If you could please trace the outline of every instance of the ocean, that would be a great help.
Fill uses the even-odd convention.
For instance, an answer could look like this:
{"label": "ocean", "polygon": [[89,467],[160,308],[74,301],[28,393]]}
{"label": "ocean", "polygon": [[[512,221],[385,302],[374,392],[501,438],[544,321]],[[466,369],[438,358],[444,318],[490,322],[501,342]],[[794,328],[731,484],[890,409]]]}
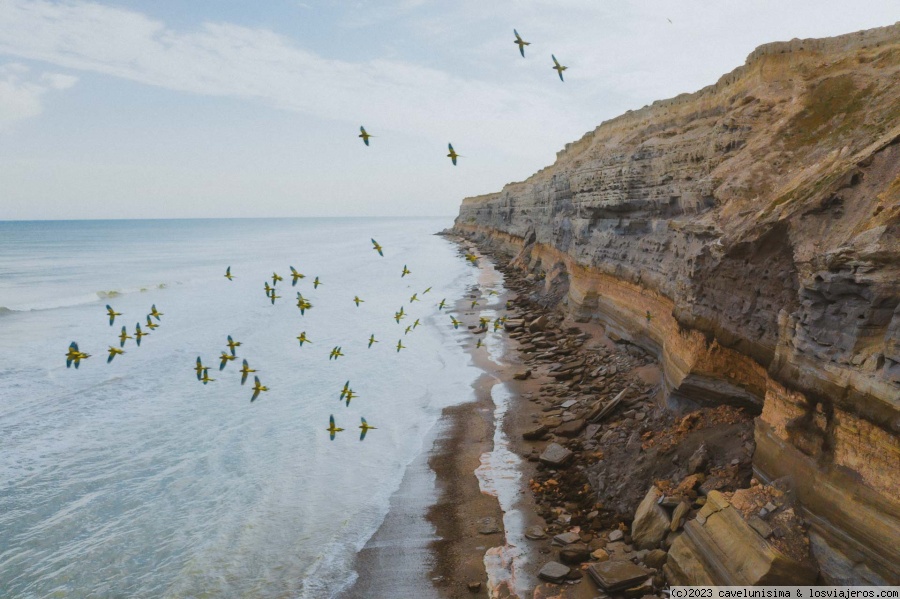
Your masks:
{"label": "ocean", "polygon": [[[444,407],[473,400],[472,383],[479,374],[462,343],[472,337],[464,327],[454,330],[439,300],[451,305],[478,281],[478,271],[460,257],[455,245],[433,233],[450,225],[450,219],[358,219],[316,219],[0,222],[0,584],[4,597],[334,597],[355,581],[354,558],[382,522],[407,468],[423,451]],[[138,321],[146,334],[146,317],[153,303],[162,314],[157,329],[107,364],[107,347],[117,346],[122,324],[132,336]],[[238,370],[245,357],[268,390],[251,404],[253,377],[242,387]],[[93,356],[67,369],[65,355],[71,340]],[[218,370],[228,334],[238,341],[237,359]],[[263,291],[275,271],[282,276],[274,306]],[[199,355],[215,382],[200,384],[193,368]],[[338,398],[347,380],[357,395],[348,406]],[[313,304],[303,316],[295,305],[298,291]],[[342,431],[331,441],[326,430],[331,413]],[[360,441],[360,417],[376,428]],[[289,265],[306,275],[292,288]],[[122,313],[110,327],[105,304]],[[403,306],[408,316],[398,324],[392,316]],[[384,247],[384,258],[372,249],[371,237]],[[301,347],[296,338],[303,330],[310,340]],[[334,346],[345,355],[329,361]],[[234,281],[223,276],[230,265]],[[404,334],[417,318],[421,325]],[[370,334],[379,341],[367,348]]]}

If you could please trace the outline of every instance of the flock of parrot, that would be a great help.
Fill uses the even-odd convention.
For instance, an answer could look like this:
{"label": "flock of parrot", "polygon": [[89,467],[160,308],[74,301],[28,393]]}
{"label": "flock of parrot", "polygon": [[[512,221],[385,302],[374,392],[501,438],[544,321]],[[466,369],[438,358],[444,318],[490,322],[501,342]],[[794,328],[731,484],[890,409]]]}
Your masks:
{"label": "flock of parrot", "polygon": [[[146,317],[147,331],[142,330],[140,322],[136,323],[133,335],[129,335],[127,327],[123,326],[118,336],[119,346],[109,346],[107,363],[111,363],[116,356],[125,353],[124,347],[128,339],[133,339],[137,346],[141,346],[141,339],[160,326],[162,314],[154,303]],[[237,348],[243,344],[227,335],[226,347],[219,356],[219,371],[224,370],[229,362],[237,360]],[[72,341],[66,354],[67,367],[79,368],[81,361],[90,358],[90,354],[81,351],[76,341]],[[280,296],[276,292],[278,283],[284,278],[273,272],[270,285],[267,279],[264,285],[265,295],[273,306]],[[198,380],[205,385],[216,380],[209,375],[209,367],[204,365],[199,355],[193,368]],[[250,402],[255,402],[263,392],[267,392],[269,388],[263,384],[255,373]],[[345,401],[347,406],[358,394],[351,388],[349,379],[340,391],[339,400]],[[314,307],[312,302],[298,291],[296,304],[302,315]],[[247,359],[243,358],[240,370],[242,386],[247,382],[249,375],[258,371],[251,368]],[[106,304],[106,312],[110,326],[114,326],[115,319],[124,315]],[[336,426],[334,416],[330,414],[328,431],[332,441],[336,434],[344,430]],[[368,432],[377,428],[368,424],[365,418],[361,417],[360,440],[364,440]],[[295,286],[306,276],[291,266],[291,285]],[[329,360],[337,360],[345,355],[340,345],[330,349]],[[392,316],[398,325],[408,315],[404,305]],[[410,298],[409,303],[422,302],[420,295],[424,296],[431,291],[431,286],[420,293],[415,291]],[[305,330],[296,337],[300,347],[312,343]],[[491,319],[480,317],[478,332],[486,332]],[[404,336],[409,334],[422,324],[419,318],[405,328]],[[384,249],[375,239],[371,239],[373,250],[383,257]],[[503,317],[494,319],[493,329],[496,333],[507,319]],[[479,257],[470,253],[465,255],[468,261],[477,266]],[[236,278],[229,265],[224,275],[230,282]],[[463,323],[451,314],[451,324],[456,330]],[[367,347],[371,349],[378,341],[372,333],[368,339]],[[401,279],[413,274],[405,264],[400,274]],[[396,352],[406,349],[401,336],[396,345]],[[443,310],[447,305],[445,298],[435,305],[439,311]],[[316,290],[323,283],[317,275],[312,283]],[[357,307],[365,301],[357,295],[352,300]],[[482,339],[477,338],[476,349],[484,346]],[[479,304],[477,299],[471,302],[472,309]],[[490,290],[489,294],[496,295],[496,291]]]}
{"label": "flock of parrot", "polygon": [[[530,42],[524,41],[518,32],[514,29],[515,40],[512,42],[518,45],[521,56],[525,59],[525,46],[530,45]],[[563,73],[568,67],[561,64],[552,53],[551,55],[554,65],[552,69],[557,71],[560,80],[564,82]],[[462,156],[457,153],[454,149],[452,143],[448,143],[448,148],[449,152],[447,156],[455,167],[457,164],[457,159]],[[364,126],[360,126],[360,133],[358,136],[366,146],[370,146],[369,139],[375,136],[368,133]]]}

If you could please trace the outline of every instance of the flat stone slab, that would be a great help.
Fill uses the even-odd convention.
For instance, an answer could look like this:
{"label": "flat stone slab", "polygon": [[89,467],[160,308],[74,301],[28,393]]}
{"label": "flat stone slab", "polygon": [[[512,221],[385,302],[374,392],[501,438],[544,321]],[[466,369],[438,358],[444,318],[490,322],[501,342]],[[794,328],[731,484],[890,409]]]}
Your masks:
{"label": "flat stone slab", "polygon": [[479,533],[485,535],[498,533],[502,530],[497,519],[493,517],[485,517],[477,521],[477,529]]}
{"label": "flat stone slab", "polygon": [[647,579],[651,575],[650,571],[629,561],[607,561],[593,564],[588,567],[588,572],[592,579],[604,590],[608,592],[614,592],[633,587]]}
{"label": "flat stone slab", "polygon": [[567,532],[554,536],[553,541],[554,544],[562,545],[566,545],[580,541],[580,535],[576,533],[572,532]]}
{"label": "flat stone slab", "polygon": [[542,439],[549,431],[549,427],[542,425],[535,428],[525,431],[522,435],[523,439],[531,441],[538,440]]}
{"label": "flat stone slab", "polygon": [[543,528],[539,526],[533,526],[528,528],[524,531],[524,535],[527,539],[532,540],[540,540],[546,538],[546,534]]}
{"label": "flat stone slab", "polygon": [[584,420],[579,419],[575,419],[564,423],[554,429],[554,432],[558,435],[571,438],[578,436],[585,426]]}
{"label": "flat stone slab", "polygon": [[597,424],[591,424],[586,427],[583,437],[586,440],[590,440],[594,438],[601,428],[601,425]]}
{"label": "flat stone slab", "polygon": [[541,462],[549,466],[558,467],[562,466],[572,458],[573,452],[556,443],[551,443],[546,448],[539,458]]}
{"label": "flat stone slab", "polygon": [[569,567],[557,562],[551,561],[544,565],[538,573],[539,578],[552,582],[557,583],[563,582],[566,578],[571,570]]}
{"label": "flat stone slab", "polygon": [[567,400],[561,404],[560,405],[563,409],[567,409],[577,404],[577,400],[575,400],[569,399],[571,400]]}

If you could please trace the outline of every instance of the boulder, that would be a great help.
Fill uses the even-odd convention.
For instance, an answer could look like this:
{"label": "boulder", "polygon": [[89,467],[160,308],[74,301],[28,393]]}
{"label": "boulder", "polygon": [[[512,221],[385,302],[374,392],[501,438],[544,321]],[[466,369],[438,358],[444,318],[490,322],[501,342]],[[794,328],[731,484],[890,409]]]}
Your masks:
{"label": "boulder", "polygon": [[539,458],[540,461],[545,464],[552,467],[560,467],[565,465],[573,456],[573,452],[556,443],[550,443],[542,453]]}
{"label": "boulder", "polygon": [[632,538],[635,546],[641,549],[650,549],[658,547],[670,528],[671,523],[670,518],[666,511],[657,503],[662,495],[654,485],[648,492],[638,507],[632,525]]}
{"label": "boulder", "polygon": [[590,552],[586,546],[577,542],[576,544],[572,544],[560,549],[559,553],[560,561],[565,564],[575,565],[590,560]]}
{"label": "boulder", "polygon": [[534,333],[542,331],[546,328],[549,320],[547,315],[543,315],[529,323],[528,328],[529,332]]}

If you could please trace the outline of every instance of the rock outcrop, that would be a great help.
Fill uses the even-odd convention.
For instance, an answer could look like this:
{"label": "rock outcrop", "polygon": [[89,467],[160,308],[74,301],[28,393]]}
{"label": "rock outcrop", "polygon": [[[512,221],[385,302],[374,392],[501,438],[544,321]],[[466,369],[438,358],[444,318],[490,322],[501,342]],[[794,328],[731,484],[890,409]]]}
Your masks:
{"label": "rock outcrop", "polygon": [[826,583],[900,583],[900,206],[900,24],[832,38],[768,44],[751,53],[746,63],[707,88],[648,106],[604,123],[559,153],[555,164],[494,194],[464,199],[454,231],[515,255],[515,262],[544,280],[545,302],[559,302],[580,319],[597,319],[611,333],[655,353],[661,362],[671,406],[730,403],[757,410],[754,468],[763,481],[790,476],[805,518],[811,523],[812,550]]}

